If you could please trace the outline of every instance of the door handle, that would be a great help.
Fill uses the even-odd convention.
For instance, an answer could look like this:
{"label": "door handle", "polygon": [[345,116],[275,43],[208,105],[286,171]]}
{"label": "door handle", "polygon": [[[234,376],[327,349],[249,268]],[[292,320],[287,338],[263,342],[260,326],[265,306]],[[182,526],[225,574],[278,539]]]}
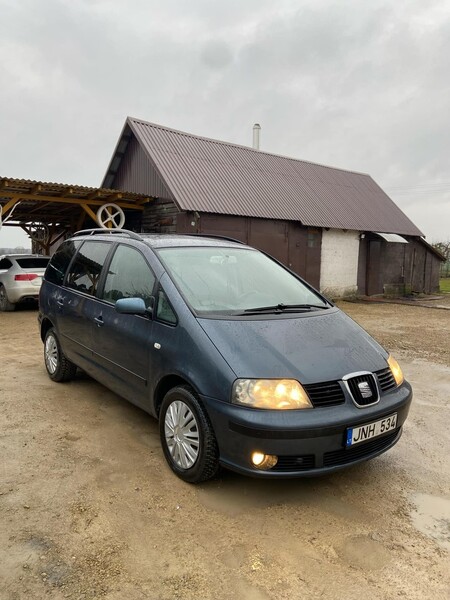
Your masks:
{"label": "door handle", "polygon": [[99,328],[100,327],[104,325],[104,321],[102,317],[103,316],[101,316],[94,318],[94,320],[97,324]]}

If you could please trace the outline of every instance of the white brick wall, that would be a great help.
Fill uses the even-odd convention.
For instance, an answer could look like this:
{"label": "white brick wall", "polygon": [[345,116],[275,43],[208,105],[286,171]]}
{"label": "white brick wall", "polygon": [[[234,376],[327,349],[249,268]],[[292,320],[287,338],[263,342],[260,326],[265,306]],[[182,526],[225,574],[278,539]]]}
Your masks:
{"label": "white brick wall", "polygon": [[357,276],[359,249],[359,232],[355,231],[346,231],[334,229],[327,230],[323,229],[322,234],[321,264],[320,287],[321,291],[326,295],[332,298],[347,296],[357,292]]}

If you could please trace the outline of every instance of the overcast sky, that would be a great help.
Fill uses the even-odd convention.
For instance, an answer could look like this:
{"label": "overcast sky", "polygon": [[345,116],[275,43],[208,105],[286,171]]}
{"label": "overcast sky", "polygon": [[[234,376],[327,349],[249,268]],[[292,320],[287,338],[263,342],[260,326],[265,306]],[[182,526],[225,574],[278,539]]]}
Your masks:
{"label": "overcast sky", "polygon": [[[308,0],[91,0],[0,0],[0,176],[99,186],[127,115],[208,137],[246,145],[252,144],[252,124],[258,121],[262,125],[261,150],[369,173],[427,236],[430,242],[450,239],[450,0]],[[0,247],[25,240],[5,226],[0,232]]]}

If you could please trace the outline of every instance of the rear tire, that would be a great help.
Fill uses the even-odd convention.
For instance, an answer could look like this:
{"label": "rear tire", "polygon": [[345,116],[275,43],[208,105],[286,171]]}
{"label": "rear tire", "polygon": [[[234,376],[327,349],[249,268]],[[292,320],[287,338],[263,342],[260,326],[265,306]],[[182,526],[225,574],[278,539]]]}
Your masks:
{"label": "rear tire", "polygon": [[16,305],[10,302],[9,301],[4,287],[1,283],[0,286],[0,311],[4,312],[8,312],[16,310],[15,309]]}
{"label": "rear tire", "polygon": [[173,472],[184,481],[191,483],[198,483],[213,478],[219,470],[219,452],[213,429],[206,412],[189,386],[178,386],[169,391],[164,398],[159,415],[159,423],[161,444],[166,459]]}
{"label": "rear tire", "polygon": [[51,379],[56,382],[65,382],[71,380],[75,376],[77,368],[75,364],[70,361],[64,354],[62,350],[58,339],[54,329],[50,328],[45,335],[44,344],[44,360],[47,372]]}

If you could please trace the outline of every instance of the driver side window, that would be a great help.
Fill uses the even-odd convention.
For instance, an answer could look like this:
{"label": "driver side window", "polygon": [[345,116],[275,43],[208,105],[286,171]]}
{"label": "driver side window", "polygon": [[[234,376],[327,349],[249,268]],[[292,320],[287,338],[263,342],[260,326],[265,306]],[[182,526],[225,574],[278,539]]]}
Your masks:
{"label": "driver side window", "polygon": [[114,255],[110,264],[103,291],[102,298],[105,300],[113,303],[122,298],[143,298],[147,307],[151,307],[151,298],[155,282],[155,277],[149,266],[143,256],[138,250],[126,245],[119,245],[116,249]]}

